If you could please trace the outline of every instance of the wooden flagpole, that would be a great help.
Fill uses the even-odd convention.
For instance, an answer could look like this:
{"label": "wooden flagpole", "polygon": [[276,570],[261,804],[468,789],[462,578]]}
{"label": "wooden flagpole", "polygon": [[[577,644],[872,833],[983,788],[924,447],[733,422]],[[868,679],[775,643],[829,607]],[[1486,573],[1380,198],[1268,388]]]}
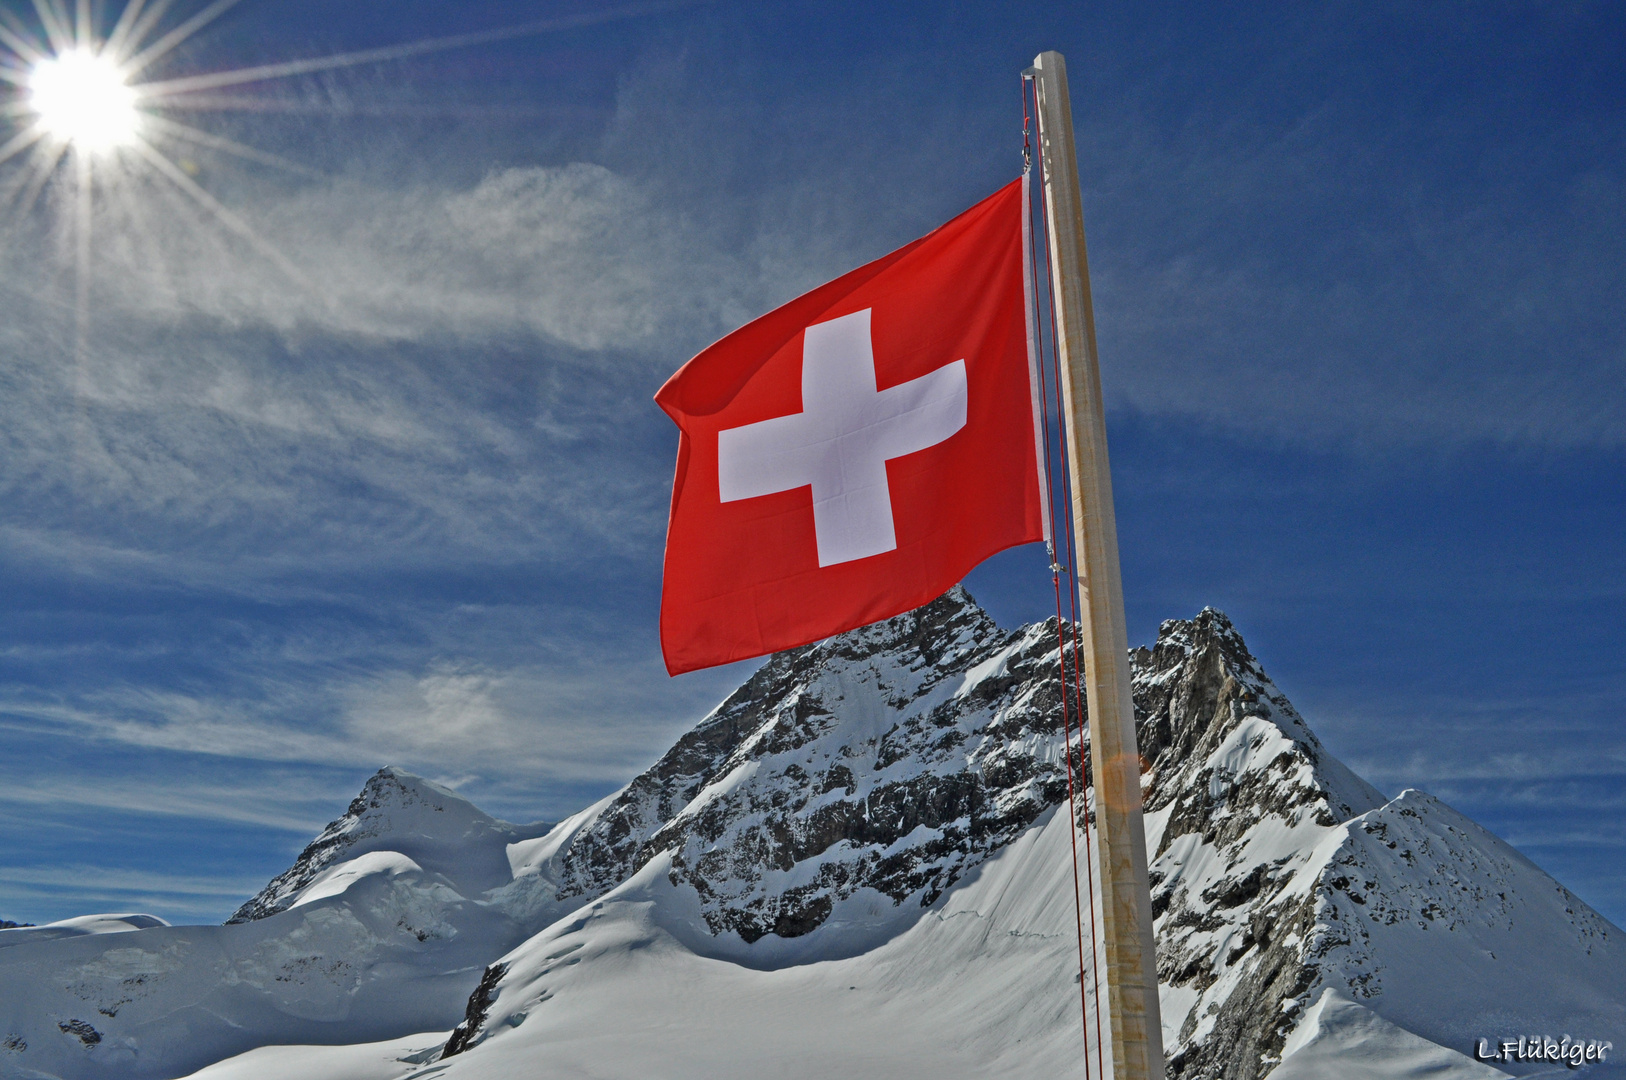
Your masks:
{"label": "wooden flagpole", "polygon": [[1082,628],[1100,872],[1111,1070],[1112,1080],[1163,1080],[1165,1073],[1140,783],[1140,767],[1127,652],[1127,635],[1073,127],[1064,58],[1050,50],[1034,60],[1052,279],[1065,412],[1079,589],[1083,611]]}

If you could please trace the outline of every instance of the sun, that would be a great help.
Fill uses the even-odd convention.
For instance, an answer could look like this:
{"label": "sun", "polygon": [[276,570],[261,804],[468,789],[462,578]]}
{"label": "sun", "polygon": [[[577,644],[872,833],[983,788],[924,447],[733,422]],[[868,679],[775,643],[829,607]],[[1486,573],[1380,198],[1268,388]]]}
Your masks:
{"label": "sun", "polygon": [[41,57],[33,66],[28,79],[28,104],[46,136],[92,153],[103,154],[121,147],[133,145],[140,132],[140,114],[136,107],[137,96],[113,58],[76,46],[57,55]]}
{"label": "sun", "polygon": [[93,153],[102,153],[133,144],[140,133],[141,115],[135,108],[135,93],[113,59],[86,49],[71,49],[35,63],[28,79],[28,103],[47,136]]}

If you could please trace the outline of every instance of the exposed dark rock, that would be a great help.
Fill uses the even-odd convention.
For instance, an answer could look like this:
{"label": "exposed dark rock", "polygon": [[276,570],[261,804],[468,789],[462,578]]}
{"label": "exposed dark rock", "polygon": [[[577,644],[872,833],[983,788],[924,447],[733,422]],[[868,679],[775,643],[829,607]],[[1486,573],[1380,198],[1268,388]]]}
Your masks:
{"label": "exposed dark rock", "polygon": [[102,1042],[102,1035],[90,1024],[80,1019],[69,1019],[58,1024],[58,1028],[65,1034],[75,1037],[88,1049]]}
{"label": "exposed dark rock", "polygon": [[1318,974],[1305,948],[1315,926],[1318,893],[1286,889],[1308,850],[1256,852],[1248,846],[1266,828],[1285,831],[1325,829],[1384,803],[1384,797],[1329,757],[1292,706],[1270,681],[1227,617],[1207,608],[1194,619],[1164,622],[1155,647],[1131,650],[1138,736],[1149,767],[1143,788],[1153,844],[1151,874],[1160,982],[1198,994],[1173,1045],[1167,1047],[1170,1080],[1253,1080],[1272,1069]]}
{"label": "exposed dark rock", "polygon": [[[914,612],[774,657],[615,800],[565,853],[561,895],[587,898],[608,890],[663,852],[673,852],[672,878],[696,888],[710,929],[754,941],[765,934],[797,937],[821,926],[837,902],[864,888],[927,906],[976,862],[1017,834],[1066,793],[1066,775],[1053,744],[1061,729],[1054,622],[1013,632],[1003,631],[959,588]],[[848,693],[879,701],[890,719],[876,730],[853,731]],[[810,865],[812,882],[776,889],[762,872]],[[967,672],[1000,658],[997,668],[965,688]]]}
{"label": "exposed dark rock", "polygon": [[442,1058],[454,1056],[464,1051],[477,1042],[483,1025],[496,994],[496,988],[508,970],[508,964],[498,963],[487,967],[478,985],[469,998],[464,1019],[453,1031],[442,1053]]}

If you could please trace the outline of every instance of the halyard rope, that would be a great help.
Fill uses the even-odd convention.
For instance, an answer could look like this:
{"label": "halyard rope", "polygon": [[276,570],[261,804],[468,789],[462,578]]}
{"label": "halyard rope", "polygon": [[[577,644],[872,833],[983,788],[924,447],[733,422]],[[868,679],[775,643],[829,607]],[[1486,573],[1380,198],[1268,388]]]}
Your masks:
{"label": "halyard rope", "polygon": [[[1079,888],[1077,799],[1073,773],[1072,716],[1077,715],[1079,728],[1079,784],[1089,792],[1085,756],[1084,727],[1086,718],[1082,685],[1083,659],[1078,620],[1078,589],[1075,546],[1070,519],[1063,524],[1066,537],[1065,563],[1059,562],[1056,546],[1056,498],[1053,484],[1060,482],[1064,502],[1071,490],[1069,464],[1065,445],[1057,448],[1062,467],[1059,474],[1052,468],[1051,453],[1054,440],[1049,423],[1049,381],[1053,378],[1059,436],[1062,432],[1060,416],[1064,401],[1059,360],[1059,338],[1053,293],[1047,294],[1048,303],[1042,303],[1037,286],[1030,301],[1040,316],[1045,307],[1049,307],[1049,380],[1047,376],[1043,337],[1036,337],[1046,478],[1045,508],[1050,525],[1048,546],[1055,606],[1063,720],[1078,951],[1081,1021],[1085,1047],[1084,1062],[1086,1080],[1091,1077],[1089,1006],[1084,977],[1084,932],[1083,901]],[[1105,1077],[1100,1009],[1101,990],[1096,942],[1095,891],[1087,811],[1084,830],[1086,894],[1089,900],[1091,985],[1095,987],[1095,1044],[1098,1075]],[[1071,714],[1061,598],[1061,575],[1066,574],[1073,642],[1072,710]],[[1036,81],[1025,75],[1023,81],[1024,175],[1032,168],[1029,102],[1029,83],[1033,83],[1033,121],[1038,118]],[[1030,199],[1023,211],[1029,215],[1028,235],[1040,234],[1048,238],[1045,202],[1042,195],[1043,165],[1041,157],[1038,209]],[[1030,280],[1051,283],[1051,262],[1046,242],[1043,278],[1038,275],[1036,243],[1024,255],[1029,261]]]}

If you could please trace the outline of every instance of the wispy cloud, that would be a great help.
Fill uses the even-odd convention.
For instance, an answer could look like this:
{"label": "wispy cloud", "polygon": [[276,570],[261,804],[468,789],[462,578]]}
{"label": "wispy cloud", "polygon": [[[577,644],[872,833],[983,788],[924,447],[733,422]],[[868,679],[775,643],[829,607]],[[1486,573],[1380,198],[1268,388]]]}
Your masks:
{"label": "wispy cloud", "polygon": [[[152,214],[150,192],[114,193],[102,229],[133,241],[97,249],[94,282],[101,320],[158,323],[201,317],[291,334],[333,333],[385,340],[447,339],[525,334],[579,351],[632,350],[676,338],[687,343],[748,313],[741,300],[758,289],[747,255],[727,250],[627,179],[597,164],[576,163],[555,167],[510,168],[492,173],[471,188],[445,188],[429,182],[394,188],[360,180],[320,181],[292,191],[264,193],[238,212],[258,233],[270,238],[299,273],[297,279],[235,242],[201,215]],[[23,276],[13,261],[11,277]]]}
{"label": "wispy cloud", "polygon": [[252,889],[258,886],[252,879],[232,880],[213,876],[173,875],[138,869],[113,869],[97,866],[8,867],[6,877],[8,882],[45,889],[73,888],[77,890],[88,889],[105,896],[136,894],[145,895],[216,897],[240,895],[244,887]]}
{"label": "wispy cloud", "polygon": [[[429,660],[421,669],[333,675],[330,682],[301,690],[283,671],[259,684],[227,683],[213,693],[124,685],[64,692],[54,701],[14,699],[0,706],[0,724],[32,735],[252,763],[373,769],[395,763],[466,790],[496,813],[515,806],[530,815],[570,813],[585,790],[606,791],[633,778],[743,677],[742,664],[672,683],[655,657],[619,654],[612,649],[554,647],[552,661],[499,669],[479,661]],[[112,783],[67,780],[55,775],[21,781],[0,793],[0,804],[94,807],[232,821],[314,833],[347,797],[308,781],[290,786],[281,776],[247,786],[209,783],[153,785],[136,776]]]}
{"label": "wispy cloud", "polygon": [[[449,349],[432,356],[353,351],[322,343],[306,361],[262,337],[204,334],[173,354],[157,343],[119,353],[98,353],[83,373],[44,352],[13,353],[0,360],[16,391],[0,397],[0,487],[14,511],[4,537],[17,551],[96,564],[148,564],[148,573],[204,562],[227,566],[240,584],[246,569],[269,573],[316,558],[339,564],[358,539],[397,563],[455,551],[468,558],[567,557],[588,537],[601,552],[648,544],[660,524],[663,497],[650,455],[662,456],[653,415],[611,422],[607,398],[638,386],[624,371],[562,387],[552,384],[557,357]],[[517,394],[492,404],[479,400],[511,377]]]}
{"label": "wispy cloud", "polygon": [[0,886],[0,910],[49,909],[67,899],[80,906],[74,914],[86,914],[84,907],[99,907],[105,911],[163,911],[170,920],[192,918],[212,921],[261,888],[265,881],[245,876],[178,874],[86,864],[42,867],[8,866]]}
{"label": "wispy cloud", "polygon": [[[259,827],[309,837],[331,820],[354,793],[308,776],[277,769],[250,777],[235,774],[232,778],[198,779],[179,769],[167,770],[160,783],[144,771],[121,775],[98,775],[95,769],[59,768],[23,776],[10,776],[0,791],[0,814],[13,828],[26,829],[44,813],[50,821],[61,819],[64,814],[148,815]],[[46,731],[67,740],[95,729],[84,723],[56,721]],[[16,717],[0,718],[0,729],[18,730]],[[39,717],[27,730],[40,734]]]}
{"label": "wispy cloud", "polygon": [[1312,718],[1312,723],[1349,765],[1391,794],[1403,787],[1422,787],[1440,796],[1486,807],[1518,805],[1566,814],[1617,802],[1626,782],[1626,734],[1620,732],[1612,702],[1583,695],[1564,697],[1556,694],[1542,702],[1501,702],[1496,710],[1464,702],[1453,712],[1419,703],[1374,700],[1366,710],[1339,710],[1330,716]]}
{"label": "wispy cloud", "polygon": [[[697,347],[799,289],[907,238],[888,217],[919,217],[921,203],[868,195],[855,163],[878,151],[865,125],[813,176],[768,175],[743,193],[733,179],[750,159],[744,135],[713,119],[727,114],[728,86],[703,91],[685,61],[660,58],[629,74],[604,146],[609,159],[629,140],[659,149],[664,172],[583,163],[498,169],[471,184],[421,171],[392,184],[373,171],[285,188],[248,186],[237,211],[300,268],[297,281],[202,218],[138,183],[112,193],[100,210],[89,357],[71,363],[71,284],[56,235],[14,226],[0,258],[0,286],[14,309],[0,338],[0,494],[26,513],[1,537],[18,548],[126,562],[157,546],[162,569],[230,561],[236,579],[314,560],[337,566],[361,546],[396,563],[424,557],[579,560],[587,550],[651,557],[663,522],[672,436],[647,395]],[[1094,111],[1086,134],[1107,387],[1117,407],[1285,443],[1450,449],[1486,442],[1525,447],[1626,446],[1626,392],[1619,389],[1621,327],[1597,314],[1626,302],[1616,262],[1622,192],[1606,171],[1580,178],[1536,219],[1504,213],[1495,192],[1464,208],[1433,198],[1393,147],[1350,159],[1337,112],[1317,106],[1273,136],[1196,123],[1159,139],[1125,102]],[[1349,215],[1319,250],[1288,240],[1333,213]]]}
{"label": "wispy cloud", "polygon": [[136,184],[112,187],[97,219],[89,352],[76,362],[71,342],[71,276],[57,253],[60,238],[14,225],[0,254],[0,289],[13,299],[0,346],[0,490],[18,510],[8,530],[15,546],[126,560],[161,538],[166,557],[298,561],[301,551],[328,560],[358,539],[399,559],[457,549],[470,558],[568,558],[578,550],[646,550],[662,524],[671,437],[648,396],[692,350],[781,297],[750,252],[729,249],[636,183],[601,166],[581,164],[499,170],[471,187],[393,186],[343,179],[260,193],[240,213],[301,269],[296,281],[215,227]]}

